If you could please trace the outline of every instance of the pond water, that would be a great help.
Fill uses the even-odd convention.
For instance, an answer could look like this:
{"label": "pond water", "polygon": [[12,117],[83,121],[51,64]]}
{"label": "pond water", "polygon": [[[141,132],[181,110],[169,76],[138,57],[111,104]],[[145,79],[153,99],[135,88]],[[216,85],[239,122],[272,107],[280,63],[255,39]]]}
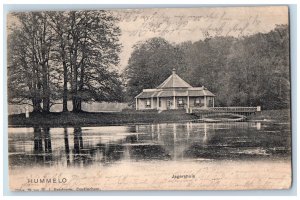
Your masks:
{"label": "pond water", "polygon": [[238,123],[172,123],[117,126],[81,127],[53,128],[49,127],[13,128],[9,128],[9,163],[10,169],[27,168],[37,167],[84,168],[90,166],[99,166],[110,167],[121,162],[132,163],[145,163],[154,161],[160,163],[194,161],[229,160],[265,160],[290,159],[291,149],[291,136],[289,124],[283,123],[237,122]]}

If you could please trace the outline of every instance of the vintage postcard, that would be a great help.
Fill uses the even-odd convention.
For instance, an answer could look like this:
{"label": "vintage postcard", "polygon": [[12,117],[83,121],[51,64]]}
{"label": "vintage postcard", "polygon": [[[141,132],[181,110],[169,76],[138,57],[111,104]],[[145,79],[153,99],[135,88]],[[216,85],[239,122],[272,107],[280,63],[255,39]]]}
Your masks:
{"label": "vintage postcard", "polygon": [[90,191],[113,190],[242,190],[289,189],[292,183],[291,146],[291,91],[289,45],[289,11],[287,6],[263,6],[257,7],[224,7],[82,10],[19,12],[10,12],[7,16],[7,50],[8,128],[9,186],[11,191]]}

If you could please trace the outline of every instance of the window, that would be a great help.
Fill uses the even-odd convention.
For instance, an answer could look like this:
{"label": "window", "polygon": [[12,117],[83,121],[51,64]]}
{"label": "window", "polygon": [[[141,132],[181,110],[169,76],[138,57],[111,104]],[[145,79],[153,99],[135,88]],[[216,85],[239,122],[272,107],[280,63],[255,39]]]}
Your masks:
{"label": "window", "polygon": [[151,107],[151,101],[152,100],[148,99],[146,101],[146,107]]}
{"label": "window", "polygon": [[184,106],[184,102],[183,98],[178,98],[177,102],[178,106],[179,107],[180,107]]}
{"label": "window", "polygon": [[159,97],[159,107],[161,107],[161,99]]}
{"label": "window", "polygon": [[201,101],[200,97],[197,97],[194,102],[194,105],[197,106],[201,106]]}
{"label": "window", "polygon": [[209,99],[208,104],[209,107],[212,107],[213,106],[213,102],[212,99]]}

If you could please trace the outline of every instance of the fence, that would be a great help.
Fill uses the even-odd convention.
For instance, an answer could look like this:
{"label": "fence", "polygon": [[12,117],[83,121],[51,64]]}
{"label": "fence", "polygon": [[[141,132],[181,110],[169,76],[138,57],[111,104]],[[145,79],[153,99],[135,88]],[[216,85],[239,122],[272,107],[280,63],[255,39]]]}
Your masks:
{"label": "fence", "polygon": [[235,114],[248,115],[256,113],[261,111],[261,107],[259,106],[255,107],[210,107],[205,109],[201,108],[194,108],[189,110],[189,113],[195,113],[203,115],[203,114],[205,115],[215,113],[231,113]]}

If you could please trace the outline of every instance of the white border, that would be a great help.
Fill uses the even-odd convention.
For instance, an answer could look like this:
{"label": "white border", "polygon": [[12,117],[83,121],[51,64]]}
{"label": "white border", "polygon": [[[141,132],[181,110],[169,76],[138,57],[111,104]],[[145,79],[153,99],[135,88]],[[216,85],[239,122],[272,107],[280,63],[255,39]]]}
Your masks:
{"label": "white border", "polygon": [[[176,7],[176,5],[187,7],[197,4],[209,4],[210,6],[217,5],[228,5],[236,4],[241,5],[245,4],[250,5],[257,5],[262,4],[266,5],[271,4],[273,5],[278,4],[298,4],[297,0],[272,0],[274,1],[266,0],[252,0],[251,2],[243,0],[234,0],[228,1],[214,0],[208,1],[186,0],[178,1],[148,0],[140,1],[142,0],[102,0],[101,2],[93,0],[71,0],[73,1],[61,0],[44,1],[36,0],[28,0],[24,1],[20,0],[4,0],[0,9],[1,15],[0,23],[1,27],[5,27],[3,15],[3,4],[44,4],[43,8],[50,6],[45,4],[64,4],[73,3],[69,5],[80,4],[84,7],[90,7],[86,4],[95,4],[99,3],[108,5],[101,5],[107,7],[115,7],[113,5],[121,4],[121,7],[169,7]],[[299,84],[296,80],[299,74],[299,70],[296,69],[296,63],[294,64],[292,77],[293,81],[292,83],[293,95],[293,124],[300,124],[297,115],[299,108],[297,105],[297,101],[299,93]],[[0,88],[0,92],[3,98],[0,98],[0,113],[2,113],[0,123],[1,131],[6,125],[7,121],[3,118],[5,109],[4,107],[6,99],[4,98],[3,93],[6,86],[4,78],[4,70],[5,66],[2,65],[2,72],[0,76],[0,80],[2,84]],[[104,198],[102,195],[107,195],[111,196],[114,194],[119,196],[122,195],[126,195],[126,196],[121,198],[130,199],[142,198],[136,195],[156,195],[158,193],[145,192],[147,193],[135,192],[125,192],[119,193],[103,192],[100,197],[94,196],[89,196],[89,198],[94,199]],[[180,194],[177,192],[171,192],[167,194],[163,192],[157,195],[178,195],[177,197],[172,196],[172,199],[182,199],[182,195],[201,195],[214,194],[208,191],[202,194],[188,193],[184,192]],[[239,199],[242,197],[236,196],[226,196],[229,195],[235,195],[235,193],[225,191],[221,193],[216,192],[215,195],[223,195],[222,199]],[[41,199],[37,196],[27,196],[23,197],[19,196],[5,196],[5,199]],[[264,197],[264,199],[296,199],[296,196],[282,197],[283,196],[271,197]],[[295,46],[293,50],[297,50],[299,45],[299,40],[297,40],[297,34],[292,40],[297,42],[297,44],[290,44]],[[4,32],[0,30],[0,38],[1,36],[0,44],[4,47]],[[81,199],[83,198],[82,194],[74,193],[71,199]],[[4,64],[4,55],[5,49],[4,48],[0,56],[0,62]],[[0,180],[3,180],[3,165],[0,164],[1,175]],[[297,33],[298,29],[299,15],[292,20],[297,22]],[[3,196],[3,182],[0,182],[0,188],[1,193]],[[250,192],[250,196],[255,194],[262,195],[262,192]],[[293,126],[293,132],[297,135],[297,126]],[[269,195],[273,194],[278,195],[277,191],[270,191]],[[3,151],[0,151],[0,158],[3,162]],[[216,197],[210,196],[206,196],[205,199],[213,199]],[[244,199],[257,198],[255,197],[243,196]],[[0,137],[0,144],[3,144],[3,137]],[[45,199],[54,198],[50,196],[46,196]],[[66,198],[65,196],[55,197],[56,198]],[[299,135],[297,138],[297,144],[299,144]],[[249,192],[240,193],[240,195],[246,194]],[[299,184],[297,184],[297,189],[299,192]],[[299,154],[297,150],[297,158],[299,158]],[[154,199],[151,196],[146,199]],[[300,56],[298,51],[296,57]],[[38,193],[37,195],[43,195],[43,193]],[[297,172],[299,168],[299,165],[297,165]],[[135,195],[134,197],[128,196],[129,195]],[[295,24],[291,24],[293,27]],[[64,196],[64,193],[60,194]],[[99,193],[95,194],[99,196]],[[200,197],[194,197],[198,199]]]}

